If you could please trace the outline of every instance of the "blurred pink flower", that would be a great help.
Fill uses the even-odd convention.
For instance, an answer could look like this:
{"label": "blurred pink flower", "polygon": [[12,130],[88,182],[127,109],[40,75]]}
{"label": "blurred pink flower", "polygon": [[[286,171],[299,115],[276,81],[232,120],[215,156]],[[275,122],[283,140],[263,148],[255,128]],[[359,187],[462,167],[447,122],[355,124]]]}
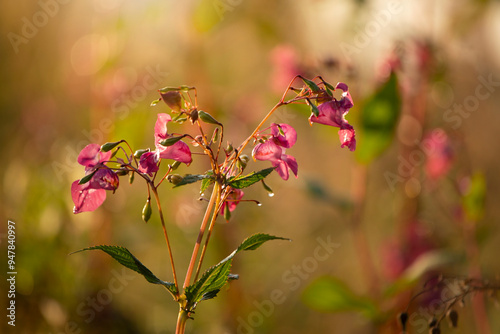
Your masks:
{"label": "blurred pink flower", "polygon": [[453,162],[454,156],[449,138],[445,132],[441,129],[436,129],[424,137],[423,141],[427,158],[425,168],[427,174],[430,179],[436,180],[447,174],[451,167]]}
{"label": "blurred pink flower", "polygon": [[318,116],[312,115],[308,118],[310,123],[317,123],[337,127],[339,128],[339,138],[341,143],[341,147],[347,146],[352,151],[354,151],[356,147],[355,130],[347,121],[345,117],[349,110],[349,109],[353,107],[353,102],[347,86],[346,84],[339,82],[334,89],[341,89],[343,92],[340,101],[333,98],[327,102],[321,103],[318,107],[319,112]]}
{"label": "blurred pink flower", "polygon": [[300,74],[300,71],[298,63],[298,57],[294,48],[288,45],[277,45],[271,52],[272,71],[271,78],[271,86],[273,90],[278,93],[281,93],[285,87],[287,87],[290,82],[296,75]]}
{"label": "blurred pink flower", "polygon": [[289,168],[293,173],[297,178],[298,169],[298,165],[295,158],[289,155],[285,154],[285,149],[291,147],[295,144],[297,137],[295,129],[289,125],[284,123],[280,124],[273,123],[271,126],[272,137],[262,143],[257,144],[252,151],[252,155],[254,159],[263,161],[268,159],[276,169],[276,170],[283,180],[288,180],[289,176]]}
{"label": "blurred pink flower", "polygon": [[92,211],[98,208],[104,201],[106,197],[106,190],[116,190],[119,185],[119,179],[116,173],[115,173],[105,165],[111,156],[111,151],[107,152],[101,152],[98,144],[89,144],[81,151],[77,159],[78,162],[85,167],[85,174],[88,175],[94,173],[91,179],[87,182],[83,184],[79,184],[79,180],[73,181],[71,188],[72,199],[75,205],[73,211],[75,214],[87,211]]}
{"label": "blurred pink flower", "polygon": [[220,212],[221,215],[224,215],[224,212],[227,205],[230,212],[234,211],[236,207],[239,203],[244,195],[244,192],[240,189],[232,189],[231,193],[228,196],[226,200],[221,207]]}
{"label": "blurred pink flower", "polygon": [[414,221],[407,224],[400,239],[386,241],[382,249],[383,273],[389,279],[394,280],[400,277],[403,272],[409,267],[422,255],[434,249],[434,247],[427,235],[422,229],[422,225],[418,221]]}

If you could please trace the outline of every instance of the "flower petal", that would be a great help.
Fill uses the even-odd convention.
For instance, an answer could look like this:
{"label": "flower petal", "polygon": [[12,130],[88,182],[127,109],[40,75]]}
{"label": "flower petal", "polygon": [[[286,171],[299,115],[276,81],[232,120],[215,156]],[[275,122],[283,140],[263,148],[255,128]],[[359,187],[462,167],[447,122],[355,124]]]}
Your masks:
{"label": "flower petal", "polygon": [[142,154],[139,162],[139,166],[138,170],[143,173],[151,175],[152,173],[157,172],[159,168],[157,164],[159,160],[158,152],[156,151],[154,152],[147,152]]}
{"label": "flower petal", "polygon": [[104,167],[106,168],[101,168],[95,173],[90,182],[90,188],[95,189],[116,190],[119,185],[119,178],[116,173],[114,173],[111,169]]}
{"label": "flower petal", "polygon": [[89,144],[83,148],[79,154],[77,159],[78,163],[86,167],[92,167],[96,165],[100,160],[100,156],[99,154],[100,150],[100,146],[97,144]]}
{"label": "flower petal", "polygon": [[279,160],[282,154],[283,149],[279,146],[272,140],[267,140],[266,142],[258,144],[253,148],[252,154],[253,158],[259,160],[266,160],[275,161]]}
{"label": "flower petal", "polygon": [[71,189],[72,199],[75,205],[73,211],[73,213],[77,214],[82,212],[93,211],[99,207],[104,201],[106,197],[106,191],[103,189],[96,189],[90,188],[90,183],[79,185],[78,180],[72,183]]}
{"label": "flower petal", "polygon": [[282,160],[278,160],[272,162],[273,167],[275,167],[277,172],[284,181],[288,180],[289,176],[288,166],[286,162]]}
{"label": "flower petal", "polygon": [[161,113],[157,115],[157,121],[156,121],[154,130],[155,144],[158,147],[160,141],[164,140],[164,139],[168,138],[167,129],[167,123],[171,121],[171,116],[165,113]]}
{"label": "flower petal", "polygon": [[191,153],[189,147],[185,142],[180,141],[170,146],[166,147],[159,145],[158,151],[159,153],[159,157],[163,159],[170,159],[184,163],[189,164],[192,162],[192,158]]}
{"label": "flower petal", "polygon": [[350,150],[351,151],[355,151],[356,147],[355,131],[351,125],[347,124],[346,123],[345,128],[339,130],[339,138],[341,143],[341,147],[347,146]]}
{"label": "flower petal", "polygon": [[298,171],[298,164],[295,158],[294,157],[289,155],[283,154],[281,158],[287,165],[294,174],[296,178],[297,177]]}
{"label": "flower petal", "polygon": [[297,138],[297,134],[294,128],[287,124],[283,123],[279,124],[273,123],[271,126],[271,130],[275,140],[276,140],[279,145],[285,148],[289,148],[293,146],[296,142]]}

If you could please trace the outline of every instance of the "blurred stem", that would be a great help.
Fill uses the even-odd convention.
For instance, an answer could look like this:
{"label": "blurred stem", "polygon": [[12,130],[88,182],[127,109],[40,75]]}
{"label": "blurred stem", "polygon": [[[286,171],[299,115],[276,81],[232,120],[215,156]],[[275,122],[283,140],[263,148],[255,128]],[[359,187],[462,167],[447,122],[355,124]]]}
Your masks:
{"label": "blurred stem", "polygon": [[151,189],[154,195],[157,205],[164,235],[168,249],[170,260],[173,276],[174,284],[178,291],[178,284],[175,267],[171,247],[169,240],[163,215],[159,197],[157,190],[157,189],[151,182]]}
{"label": "blurred stem", "polygon": [[355,206],[352,218],[351,230],[354,243],[359,259],[362,270],[368,282],[369,288],[373,293],[377,294],[379,290],[379,281],[376,273],[376,269],[374,265],[370,250],[368,246],[368,241],[362,227],[362,219],[366,202],[367,167],[361,164],[354,173],[354,180],[353,184],[354,194],[353,194]]}
{"label": "blurred stem", "polygon": [[214,205],[219,199],[220,184],[217,182],[215,182],[209,203],[205,212],[201,225],[198,237],[195,245],[193,251],[188,268],[184,282],[183,288],[186,288],[190,283],[196,260],[207,225],[210,217],[210,213],[213,211]]}

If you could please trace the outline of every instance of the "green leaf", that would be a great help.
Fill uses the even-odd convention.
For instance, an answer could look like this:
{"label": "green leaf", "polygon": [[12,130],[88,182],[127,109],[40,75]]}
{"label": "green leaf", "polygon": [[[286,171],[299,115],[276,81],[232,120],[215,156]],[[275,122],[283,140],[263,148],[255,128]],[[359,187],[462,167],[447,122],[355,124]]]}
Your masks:
{"label": "green leaf", "polygon": [[302,298],[305,304],[316,310],[324,312],[350,312],[352,311],[361,313],[367,318],[372,319],[376,317],[378,313],[376,306],[373,301],[365,297],[356,295],[345,283],[336,278],[328,276],[324,276],[314,281],[305,288]]}
{"label": "green leaf", "polygon": [[397,76],[393,72],[386,83],[382,86],[369,98],[362,104],[360,115],[360,125],[356,128],[357,132],[359,145],[356,151],[357,160],[363,163],[368,163],[383,153],[389,146],[392,143],[398,122],[401,109],[401,99],[399,90]]}
{"label": "green leaf", "polygon": [[163,285],[172,295],[175,299],[178,291],[173,283],[163,281],[158,278],[145,266],[127,249],[123,247],[117,246],[113,246],[101,245],[97,246],[85,248],[72,253],[72,254],[84,251],[93,250],[101,250],[108,254],[114,259],[124,266],[144,276],[147,281],[153,284]]}
{"label": "green leaf", "polygon": [[97,171],[96,169],[95,171],[90,174],[87,175],[80,179],[79,183],[78,183],[79,185],[84,184],[90,181],[90,180],[94,175]]}
{"label": "green leaf", "polygon": [[248,187],[261,180],[262,180],[270,174],[275,168],[276,167],[272,167],[256,172],[254,172],[245,176],[229,179],[229,183],[228,184],[232,187],[238,189],[242,189]]}
{"label": "green leaf", "polygon": [[317,93],[321,91],[319,87],[312,81],[302,77],[301,78],[304,82],[311,90],[313,93]]}
{"label": "green leaf", "polygon": [[159,143],[163,146],[171,146],[178,142],[179,141],[183,138],[185,137],[185,135],[181,135],[183,136],[172,137],[165,139]]}
{"label": "green leaf", "polygon": [[212,176],[208,176],[210,177],[205,178],[202,180],[200,189],[200,193],[203,193],[209,186],[215,182],[214,178]]}
{"label": "green leaf", "polygon": [[111,150],[124,141],[118,141],[116,142],[108,142],[102,145],[100,149],[103,152],[107,152]]}
{"label": "green leaf", "polygon": [[237,249],[233,251],[230,255],[216,265],[210,268],[204,272],[200,279],[185,289],[185,293],[187,301],[186,307],[192,311],[200,301],[207,300],[215,297],[222,287],[230,280],[236,279],[239,277],[230,273],[233,258],[238,252],[242,251],[255,250],[267,241],[280,239],[283,240],[290,240],[290,239],[259,233],[244,240]]}
{"label": "green leaf", "polygon": [[278,237],[262,233],[258,233],[244,240],[237,249],[236,252],[243,251],[254,250],[258,248],[264,243],[271,240],[286,240],[290,241],[290,239],[281,237]]}
{"label": "green leaf", "polygon": [[193,183],[211,177],[210,175],[202,174],[188,174],[184,176],[182,180],[173,187],[174,188],[185,185]]}

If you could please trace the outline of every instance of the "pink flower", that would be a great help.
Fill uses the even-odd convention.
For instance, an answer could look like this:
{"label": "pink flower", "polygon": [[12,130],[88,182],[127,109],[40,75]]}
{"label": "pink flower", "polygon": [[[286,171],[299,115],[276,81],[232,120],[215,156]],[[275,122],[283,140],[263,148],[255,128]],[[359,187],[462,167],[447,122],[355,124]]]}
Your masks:
{"label": "pink flower", "polygon": [[452,165],[454,157],[450,141],[446,133],[441,129],[435,129],[423,139],[423,144],[427,157],[426,165],[425,166],[426,172],[430,179],[436,180],[447,174]]}
{"label": "pink flower", "polygon": [[230,212],[234,211],[236,207],[239,203],[244,195],[244,192],[240,189],[232,189],[231,193],[228,196],[226,200],[221,207],[220,212],[221,215],[224,215],[224,212],[227,205]]}
{"label": "pink flower", "polygon": [[272,137],[263,143],[257,144],[252,151],[252,155],[254,159],[263,161],[268,159],[276,169],[278,173],[284,180],[288,180],[289,176],[289,168],[297,178],[298,169],[298,165],[295,158],[289,155],[285,154],[285,149],[291,147],[295,144],[297,137],[296,131],[290,125],[273,123],[271,126]]}
{"label": "pink flower", "polygon": [[104,201],[106,197],[106,190],[116,190],[119,185],[119,179],[116,173],[115,173],[104,164],[111,158],[111,151],[107,152],[101,152],[98,144],[89,144],[81,151],[77,159],[79,163],[85,167],[85,174],[88,175],[94,173],[91,179],[87,182],[83,184],[79,184],[79,180],[73,182],[71,189],[72,198],[75,205],[73,211],[75,214],[87,211],[92,211],[98,208]]}
{"label": "pink flower", "polygon": [[337,100],[333,98],[329,101],[323,103],[318,106],[319,113],[318,116],[311,115],[309,119],[310,123],[318,123],[333,126],[339,128],[339,136],[341,144],[341,147],[347,146],[351,151],[355,151],[356,145],[355,132],[353,127],[348,123],[345,117],[349,110],[349,109],[353,107],[353,102],[347,86],[346,84],[339,82],[335,88],[343,91],[341,100]]}
{"label": "pink flower", "polygon": [[192,162],[191,152],[187,144],[181,141],[179,141],[174,144],[170,146],[164,146],[160,144],[160,142],[171,137],[173,137],[167,133],[167,124],[171,119],[170,115],[164,113],[158,114],[157,120],[155,126],[155,140],[156,152],[158,153],[158,157],[164,159],[170,159],[184,163],[189,164]]}
{"label": "pink flower", "polygon": [[277,45],[271,52],[272,71],[271,78],[271,84],[274,91],[278,93],[282,92],[283,88],[287,86],[292,78],[301,72],[300,70],[298,58],[296,50],[292,47],[288,45]]}
{"label": "pink flower", "polygon": [[143,173],[151,175],[159,169],[158,165],[159,159],[159,154],[156,150],[155,152],[147,152],[142,154],[140,158],[138,170]]}

